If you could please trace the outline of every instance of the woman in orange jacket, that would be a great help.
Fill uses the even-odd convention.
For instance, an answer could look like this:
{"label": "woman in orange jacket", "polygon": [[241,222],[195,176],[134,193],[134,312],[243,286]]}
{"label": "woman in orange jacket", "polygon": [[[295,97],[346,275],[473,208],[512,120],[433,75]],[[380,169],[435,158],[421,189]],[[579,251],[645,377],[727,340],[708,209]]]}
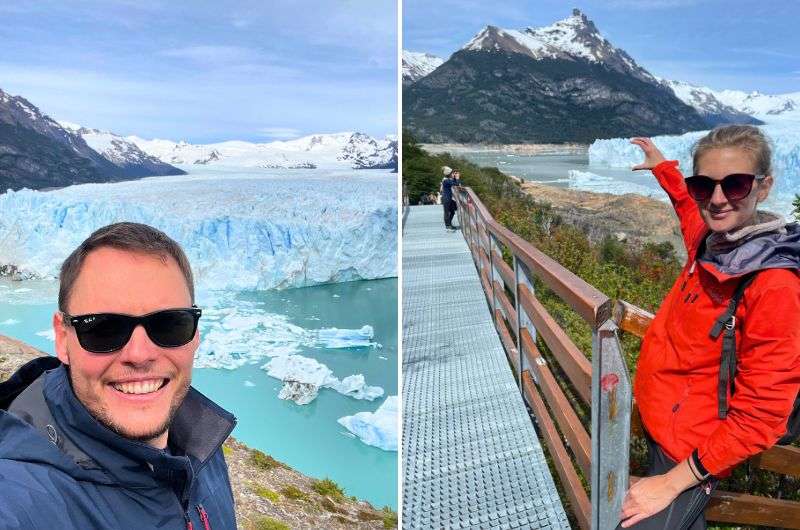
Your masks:
{"label": "woman in orange jacket", "polygon": [[[661,306],[643,340],[633,390],[649,440],[650,464],[647,474],[630,488],[622,505],[621,527],[641,530],[706,529],[703,510],[719,478],[727,477],[734,466],[771,446],[786,433],[789,418],[800,390],[800,230],[797,223],[786,223],[780,216],[756,210],[758,204],[766,199],[773,183],[770,146],[758,128],[752,126],[725,126],[712,131],[695,145],[692,176],[684,180],[675,161],[667,161],[649,138],[634,138],[632,142],[644,151],[645,161],[632,169],[650,169],[669,196],[677,214],[688,255],[687,263]],[[736,359],[725,364],[722,348],[723,336],[710,333],[718,320],[735,329]],[[750,280],[732,319],[722,318],[740,283]]]}

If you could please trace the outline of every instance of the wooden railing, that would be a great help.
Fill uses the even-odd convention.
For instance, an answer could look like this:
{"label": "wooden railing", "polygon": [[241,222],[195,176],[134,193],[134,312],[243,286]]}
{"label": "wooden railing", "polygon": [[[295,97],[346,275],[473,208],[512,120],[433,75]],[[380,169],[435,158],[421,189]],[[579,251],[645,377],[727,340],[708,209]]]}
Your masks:
{"label": "wooden railing", "polygon": [[[461,230],[470,249],[499,337],[517,377],[522,395],[533,413],[579,527],[585,530],[604,530],[616,527],[628,480],[631,421],[636,431],[639,417],[632,405],[631,384],[618,339],[621,330],[642,337],[653,316],[634,306],[621,301],[615,304],[604,294],[569,271],[496,221],[470,188],[462,187],[455,193]],[[705,516],[714,521],[800,529],[800,503],[722,491],[716,491]],[[534,279],[538,280],[585,321],[592,333],[591,363],[538,299],[534,290]],[[788,447],[776,447],[751,460],[751,464],[779,473],[800,475],[800,449]],[[580,416],[591,409],[591,432],[587,430]],[[537,346],[537,336],[548,347],[545,355]],[[584,481],[588,483],[591,496],[587,493]],[[510,257],[510,266],[503,257]]]}

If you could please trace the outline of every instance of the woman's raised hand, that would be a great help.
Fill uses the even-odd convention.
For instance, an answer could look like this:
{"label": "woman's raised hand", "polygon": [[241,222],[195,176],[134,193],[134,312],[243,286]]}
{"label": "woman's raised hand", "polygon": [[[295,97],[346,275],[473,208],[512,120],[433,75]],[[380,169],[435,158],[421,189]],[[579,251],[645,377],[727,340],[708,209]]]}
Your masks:
{"label": "woman's raised hand", "polygon": [[641,137],[637,137],[630,140],[631,143],[641,148],[645,155],[645,159],[643,163],[632,166],[633,171],[639,170],[652,169],[660,163],[666,160],[665,158],[659,149],[655,145],[650,138]]}

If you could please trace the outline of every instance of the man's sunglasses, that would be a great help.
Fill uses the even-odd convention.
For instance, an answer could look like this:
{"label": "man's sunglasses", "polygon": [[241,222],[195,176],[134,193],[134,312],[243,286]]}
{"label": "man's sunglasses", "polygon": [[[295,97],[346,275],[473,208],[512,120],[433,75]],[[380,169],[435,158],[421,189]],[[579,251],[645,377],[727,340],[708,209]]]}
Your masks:
{"label": "man's sunglasses", "polygon": [[143,326],[149,338],[158,346],[170,348],[187,345],[194,337],[202,310],[193,305],[191,308],[167,309],[139,316],[111,313],[102,313],[73,316],[64,313],[64,322],[73,327],[82,348],[93,353],[109,353],[119,350],[126,345],[138,324]]}
{"label": "man's sunglasses", "polygon": [[743,174],[729,174],[721,180],[715,180],[707,176],[701,175],[696,175],[686,178],[685,181],[688,191],[695,201],[700,202],[708,201],[712,196],[717,185],[720,185],[723,193],[728,200],[732,202],[741,200],[748,196],[751,192],[754,180],[760,180],[764,178],[764,175]]}

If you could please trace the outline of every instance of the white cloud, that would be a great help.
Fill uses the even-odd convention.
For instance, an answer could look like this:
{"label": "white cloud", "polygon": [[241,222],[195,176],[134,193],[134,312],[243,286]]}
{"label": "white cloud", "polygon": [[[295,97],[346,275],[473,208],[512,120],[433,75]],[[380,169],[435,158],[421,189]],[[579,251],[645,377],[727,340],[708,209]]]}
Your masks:
{"label": "white cloud", "polygon": [[284,127],[265,127],[258,130],[258,135],[264,137],[272,139],[292,139],[297,138],[301,135],[301,131],[297,129]]}

